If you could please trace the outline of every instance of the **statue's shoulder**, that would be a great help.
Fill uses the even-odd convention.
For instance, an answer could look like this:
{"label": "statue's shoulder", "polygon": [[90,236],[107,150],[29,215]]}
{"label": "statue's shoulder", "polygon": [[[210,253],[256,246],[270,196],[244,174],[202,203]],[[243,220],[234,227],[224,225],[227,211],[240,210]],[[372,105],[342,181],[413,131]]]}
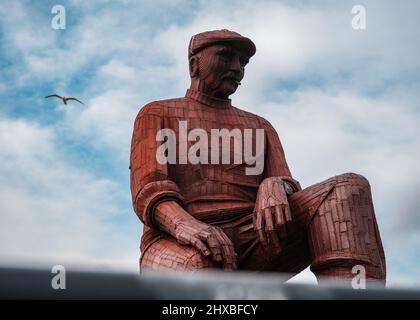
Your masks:
{"label": "statue's shoulder", "polygon": [[145,116],[148,115],[163,116],[167,114],[167,109],[170,108],[178,107],[182,107],[185,102],[186,98],[173,98],[171,99],[157,100],[148,103],[142,107],[140,109],[137,117]]}
{"label": "statue's shoulder", "polygon": [[251,112],[241,109],[237,107],[233,107],[233,110],[234,108],[236,114],[241,117],[245,117],[251,120],[257,124],[259,128],[260,127],[264,129],[274,130],[273,126],[272,125],[268,120],[261,116]]}

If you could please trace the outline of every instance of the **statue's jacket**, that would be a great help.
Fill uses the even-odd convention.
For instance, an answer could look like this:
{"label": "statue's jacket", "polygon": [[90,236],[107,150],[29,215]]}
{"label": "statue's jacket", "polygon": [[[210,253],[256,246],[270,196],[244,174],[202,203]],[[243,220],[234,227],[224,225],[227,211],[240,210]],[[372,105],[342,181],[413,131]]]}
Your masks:
{"label": "statue's jacket", "polygon": [[[275,176],[291,177],[280,140],[275,130],[267,120],[259,116],[232,106],[230,100],[220,100],[192,90],[187,90],[186,96],[181,98],[157,101],[145,105],[139,112],[135,120],[131,146],[130,165],[130,182],[134,210],[144,225],[141,247],[142,253],[155,241],[166,235],[154,226],[153,211],[157,203],[171,199],[176,201],[195,218],[210,224],[237,219],[253,211],[259,185],[265,178]],[[178,141],[180,121],[186,121],[189,130],[200,128],[205,130],[210,140],[212,129],[240,129],[243,137],[244,129],[253,129],[253,142],[255,146],[256,129],[264,129],[264,167],[262,173],[257,175],[245,175],[245,169],[251,167],[246,163],[234,164],[231,156],[231,164],[213,163],[203,164],[179,163]],[[177,135],[176,163],[161,164],[156,157],[156,151],[164,143],[155,137],[161,129],[172,129]],[[189,148],[195,141],[187,141]],[[231,140],[231,148],[233,153],[233,144]],[[212,145],[209,140],[208,147]]]}

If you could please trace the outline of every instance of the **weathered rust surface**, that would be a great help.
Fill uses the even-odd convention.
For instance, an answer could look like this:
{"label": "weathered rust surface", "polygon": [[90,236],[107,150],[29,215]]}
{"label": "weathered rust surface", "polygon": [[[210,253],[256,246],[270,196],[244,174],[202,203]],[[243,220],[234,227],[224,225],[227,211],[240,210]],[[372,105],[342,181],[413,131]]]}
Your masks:
{"label": "weathered rust surface", "polygon": [[[385,282],[385,259],[374,211],[369,183],[363,176],[352,173],[341,174],[303,189],[291,175],[279,137],[270,123],[261,117],[232,106],[229,96],[234,93],[243,78],[245,66],[256,51],[254,43],[249,39],[228,30],[216,30],[192,36],[188,50],[191,84],[185,97],[152,102],[143,107],[135,120],[131,150],[131,187],[134,210],[145,225],[141,243],[140,269],[193,271],[214,268],[229,270],[250,270],[298,273],[309,265],[319,280],[325,276],[331,279],[347,281],[353,278],[352,268],[357,264],[365,267],[367,279]],[[188,131],[199,127],[210,137],[212,129],[239,129],[243,135],[245,129],[264,129],[264,169],[260,174],[248,175],[245,170],[248,166],[244,159],[239,163],[192,163],[182,158],[194,143],[185,137],[180,128],[181,121],[186,121]],[[177,138],[176,163],[161,164],[156,158],[156,151],[163,143],[155,138],[160,129],[172,129]],[[230,143],[231,161],[235,152],[234,143]],[[257,143],[255,133],[250,143],[255,147]],[[209,159],[214,150],[209,141]]]}

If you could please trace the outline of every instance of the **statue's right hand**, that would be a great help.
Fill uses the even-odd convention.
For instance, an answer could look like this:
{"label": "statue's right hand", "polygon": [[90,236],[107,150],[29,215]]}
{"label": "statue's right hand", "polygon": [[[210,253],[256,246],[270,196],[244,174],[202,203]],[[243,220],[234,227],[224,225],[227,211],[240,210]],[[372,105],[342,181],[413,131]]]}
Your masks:
{"label": "statue's right hand", "polygon": [[218,262],[223,262],[223,266],[225,270],[233,270],[237,269],[236,256],[233,243],[219,227],[209,225],[197,220],[198,221],[193,221],[183,222],[176,226],[175,235],[178,242],[183,245],[191,245],[201,252],[202,255],[206,257],[211,256],[211,259]]}
{"label": "statue's right hand", "polygon": [[260,185],[253,214],[253,222],[254,228],[263,247],[277,254],[281,253],[280,238],[285,238],[287,234],[286,224],[291,222],[292,218],[291,210],[288,201],[286,187],[287,186],[281,177],[271,177],[264,179]]}

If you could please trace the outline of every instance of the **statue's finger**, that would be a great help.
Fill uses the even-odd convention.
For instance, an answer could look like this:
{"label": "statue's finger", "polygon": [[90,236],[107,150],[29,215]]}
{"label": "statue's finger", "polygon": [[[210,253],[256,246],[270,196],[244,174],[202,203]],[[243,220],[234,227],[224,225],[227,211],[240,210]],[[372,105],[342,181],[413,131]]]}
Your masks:
{"label": "statue's finger", "polygon": [[222,242],[222,249],[224,260],[224,268],[227,270],[234,270],[237,268],[236,261],[236,254],[234,248],[234,247],[231,241],[222,230],[218,230],[217,235],[218,233],[219,240],[221,244]]}
{"label": "statue's finger", "polygon": [[267,243],[267,241],[265,233],[263,229],[264,227],[263,212],[261,211],[257,213],[257,222],[256,231],[258,235],[260,242],[264,245],[268,244]]}
{"label": "statue's finger", "polygon": [[281,252],[281,248],[280,241],[278,235],[278,231],[276,230],[271,230],[273,231],[269,232],[270,240],[270,248],[275,252],[273,253],[278,254]]}
{"label": "statue's finger", "polygon": [[264,211],[265,231],[268,242],[268,243],[271,247],[275,231],[273,220],[273,216],[271,210],[271,208],[266,208]]}
{"label": "statue's finger", "polygon": [[274,230],[273,217],[272,218],[271,208],[265,208],[264,211],[265,229],[268,233],[269,232],[273,230]]}
{"label": "statue's finger", "polygon": [[256,223],[255,228],[258,232],[258,230],[262,230],[263,228],[263,210],[260,210],[260,211],[256,213]]}
{"label": "statue's finger", "polygon": [[212,253],[212,259],[219,262],[223,260],[223,255],[221,246],[222,246],[215,235],[211,234],[207,239],[206,241],[209,248]]}
{"label": "statue's finger", "polygon": [[206,231],[203,231],[199,233],[198,234],[199,239],[203,241],[204,242],[208,241],[207,240],[211,235],[211,233]]}
{"label": "statue's finger", "polygon": [[190,242],[191,244],[192,245],[201,252],[202,255],[206,257],[212,254],[211,252],[202,241],[196,238],[192,238]]}
{"label": "statue's finger", "polygon": [[282,218],[282,223],[283,224],[279,225],[278,231],[279,229],[279,235],[281,239],[285,238],[287,233],[286,226],[286,221],[284,209],[284,205],[280,205],[279,208],[281,212]]}
{"label": "statue's finger", "polygon": [[275,221],[274,210],[272,212],[272,208],[266,208],[264,211],[265,219],[264,221],[266,222],[265,231],[269,240],[270,249],[274,250],[274,252],[279,253],[280,253],[280,242],[278,237],[276,228],[274,228],[273,217],[274,215],[274,219]]}
{"label": "statue's finger", "polygon": [[252,215],[253,225],[253,226],[256,231],[257,227],[257,211],[254,211]]}
{"label": "statue's finger", "polygon": [[281,208],[280,205],[276,205],[275,204],[274,209],[275,225],[278,230],[281,226],[281,225],[285,223],[283,216],[283,213]]}
{"label": "statue's finger", "polygon": [[261,190],[260,193],[261,197],[260,198],[260,207],[263,208],[267,207],[269,202],[269,189],[267,183],[263,183],[261,186]]}

